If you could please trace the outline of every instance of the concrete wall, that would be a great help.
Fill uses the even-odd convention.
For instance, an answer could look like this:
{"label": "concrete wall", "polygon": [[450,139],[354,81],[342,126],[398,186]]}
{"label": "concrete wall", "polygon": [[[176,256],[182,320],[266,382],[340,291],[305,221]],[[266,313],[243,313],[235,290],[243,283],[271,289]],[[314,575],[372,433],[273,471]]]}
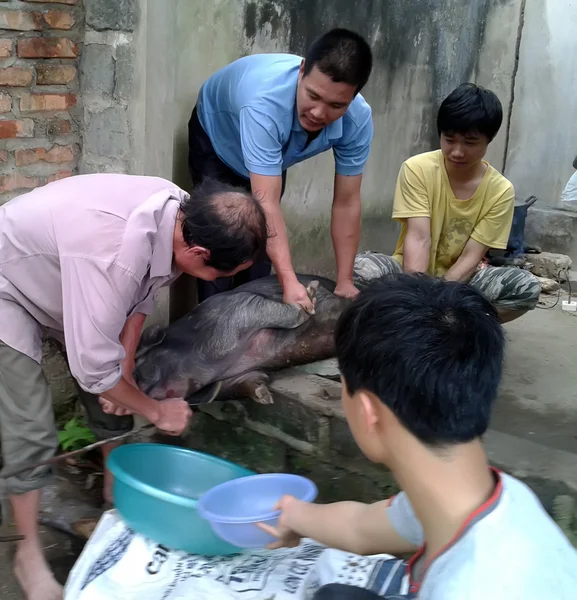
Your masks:
{"label": "concrete wall", "polygon": [[577,152],[577,2],[554,0],[527,0],[525,6],[522,33],[520,41],[518,71],[515,80],[514,99],[506,167],[506,173],[514,183],[519,196],[523,199],[533,194],[541,198],[540,206],[561,207],[560,194],[573,172],[572,164]]}
{"label": "concrete wall", "polygon": [[[211,73],[235,59],[248,53],[286,51],[302,54],[318,34],[332,27],[345,24],[367,36],[374,48],[375,66],[371,81],[363,93],[374,110],[375,138],[363,185],[363,248],[391,251],[398,232],[390,217],[395,182],[401,162],[414,153],[438,147],[435,120],[436,109],[442,98],[458,84],[470,80],[489,86],[498,93],[508,115],[512,82],[515,66],[515,46],[522,0],[476,0],[465,3],[460,0],[368,0],[356,4],[347,0],[223,0],[207,3],[197,0],[178,0],[176,4],[176,48],[174,179],[185,187],[190,185],[186,169],[187,135],[186,126],[200,86]],[[334,168],[332,154],[327,154],[292,168],[289,173],[287,193],[283,201],[285,218],[291,234],[292,250],[296,268],[331,275],[334,264],[329,231],[330,208]],[[503,167],[507,129],[506,124],[491,148],[490,159],[498,169]]]}

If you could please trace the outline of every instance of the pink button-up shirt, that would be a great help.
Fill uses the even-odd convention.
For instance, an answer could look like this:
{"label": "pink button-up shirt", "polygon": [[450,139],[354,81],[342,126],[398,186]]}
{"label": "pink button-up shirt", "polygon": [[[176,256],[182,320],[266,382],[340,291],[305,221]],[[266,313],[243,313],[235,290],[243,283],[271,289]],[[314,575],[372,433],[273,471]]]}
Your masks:
{"label": "pink button-up shirt", "polygon": [[127,318],[137,312],[148,314],[152,313],[155,291],[180,275],[173,266],[173,234],[180,201],[188,197],[185,192],[172,183],[161,178],[111,174],[77,176],[49,184],[12,200],[0,208],[0,341],[40,362],[42,336],[47,333],[64,339],[71,371],[83,389],[94,394],[100,394],[114,387],[121,377],[120,361],[126,356],[118,338]]}

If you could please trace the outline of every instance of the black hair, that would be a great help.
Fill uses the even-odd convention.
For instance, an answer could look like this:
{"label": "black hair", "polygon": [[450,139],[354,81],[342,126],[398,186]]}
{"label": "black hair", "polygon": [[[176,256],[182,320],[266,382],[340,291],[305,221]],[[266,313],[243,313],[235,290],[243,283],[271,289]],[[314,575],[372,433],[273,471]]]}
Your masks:
{"label": "black hair", "polygon": [[497,134],[503,121],[503,110],[501,102],[495,93],[471,83],[464,83],[451,92],[442,103],[439,109],[437,119],[437,127],[439,135],[453,133],[464,134],[474,132],[485,135],[491,142]]}
{"label": "black hair", "polygon": [[315,66],[324,74],[331,78],[334,82],[347,84],[356,86],[356,93],[360,92],[367,82],[371,73],[373,61],[371,48],[365,39],[358,34],[347,29],[337,28],[324,34],[311,45],[305,57],[304,70],[304,76],[308,75]]}
{"label": "black hair", "polygon": [[573,162],[573,168],[577,169],[577,156],[576,156]]}
{"label": "black hair", "polygon": [[247,261],[255,260],[265,255],[268,233],[265,213],[261,205],[249,191],[211,179],[205,179],[202,183],[194,187],[189,198],[183,201],[180,206],[183,215],[182,226],[184,241],[190,246],[201,246],[210,251],[210,257],[206,264],[222,271],[231,271]]}
{"label": "black hair", "polygon": [[468,442],[482,435],[487,429],[493,402],[496,397],[501,375],[504,350],[504,334],[495,309],[480,293],[467,284],[436,279],[423,275],[400,274],[378,280],[362,290],[357,298],[342,314],[337,325],[335,337],[339,365],[349,395],[361,390],[373,393],[393,412],[406,429],[425,445],[439,447]]}

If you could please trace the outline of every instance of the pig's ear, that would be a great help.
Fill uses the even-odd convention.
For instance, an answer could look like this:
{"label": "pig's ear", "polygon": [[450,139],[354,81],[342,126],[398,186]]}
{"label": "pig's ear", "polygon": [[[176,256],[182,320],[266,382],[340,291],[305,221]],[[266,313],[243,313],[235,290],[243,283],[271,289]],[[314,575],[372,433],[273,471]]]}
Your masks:
{"label": "pig's ear", "polygon": [[159,325],[152,325],[143,331],[135,358],[137,358],[151,348],[161,343],[164,339],[166,335],[166,329]]}

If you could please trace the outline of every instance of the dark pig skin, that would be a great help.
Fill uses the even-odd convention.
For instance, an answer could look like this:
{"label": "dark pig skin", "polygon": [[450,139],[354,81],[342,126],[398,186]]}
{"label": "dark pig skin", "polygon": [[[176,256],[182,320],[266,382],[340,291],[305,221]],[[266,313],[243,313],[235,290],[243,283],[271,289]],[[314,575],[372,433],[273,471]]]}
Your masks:
{"label": "dark pig skin", "polygon": [[333,357],[335,353],[333,335],[338,318],[350,301],[334,295],[335,281],[313,275],[298,275],[299,281],[306,286],[310,297],[315,299],[315,313],[311,316],[298,307],[282,303],[282,289],[275,274],[208,298],[183,317],[166,327],[152,326],[144,331],[137,351],[134,378],[141,390],[157,400],[173,397],[183,397],[192,405],[203,404],[217,399],[250,398],[262,404],[272,403],[272,396],[267,386],[270,372]]}
{"label": "dark pig skin", "polygon": [[[272,403],[272,396],[267,386],[270,373],[280,369],[335,357],[334,333],[338,318],[351,301],[334,295],[335,281],[313,275],[299,274],[298,278],[315,302],[315,313],[311,316],[297,306],[284,304],[282,300],[282,289],[275,275],[251,281],[233,290],[210,297],[168,327],[152,326],[144,331],[137,351],[134,378],[142,391],[158,400],[173,397],[183,397],[192,405],[204,404],[218,399],[249,398],[264,404]],[[393,271],[402,269],[388,256],[367,250],[356,255],[354,270],[354,283],[360,290],[374,280],[394,276]]]}

